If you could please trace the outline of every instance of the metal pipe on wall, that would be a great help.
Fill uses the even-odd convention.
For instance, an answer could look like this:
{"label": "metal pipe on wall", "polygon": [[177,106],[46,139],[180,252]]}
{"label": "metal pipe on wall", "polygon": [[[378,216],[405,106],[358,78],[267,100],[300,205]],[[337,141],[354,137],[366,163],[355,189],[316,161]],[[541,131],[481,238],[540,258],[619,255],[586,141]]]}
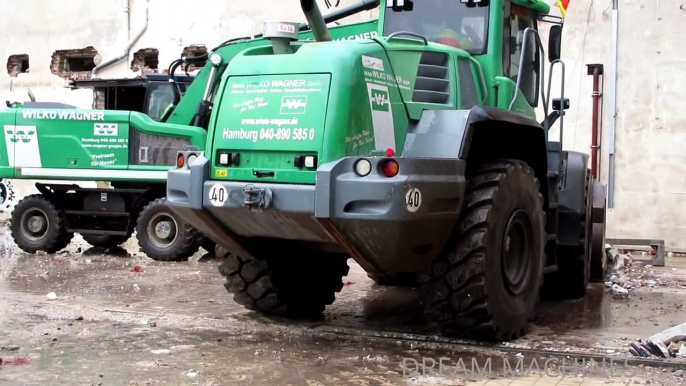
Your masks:
{"label": "metal pipe on wall", "polygon": [[592,115],[592,127],[591,150],[591,173],[593,178],[599,179],[598,167],[599,153],[599,138],[603,135],[600,127],[600,116],[602,113],[600,107],[600,101],[602,96],[602,92],[600,84],[600,78],[603,74],[604,70],[604,66],[601,64],[588,64],[587,75],[593,75],[593,92],[592,96],[593,100]]}
{"label": "metal pipe on wall", "polygon": [[130,51],[133,46],[140,38],[144,34],[148,27],[149,21],[149,0],[146,0],[145,17],[144,24],[140,31],[136,35],[133,39],[130,39],[127,45],[122,53],[116,57],[110,59],[96,66],[92,71],[92,78],[101,70],[110,66],[115,63],[129,57],[128,56]]}
{"label": "metal pipe on wall", "polygon": [[124,11],[126,18],[126,33],[127,41],[131,40],[130,39],[130,30],[131,24],[130,26],[131,21],[130,17],[131,3],[132,0],[123,0],[124,6]]}
{"label": "metal pipe on wall", "polygon": [[613,0],[612,5],[612,12],[611,17],[612,23],[611,30],[611,38],[610,89],[610,105],[611,117],[609,125],[608,164],[608,183],[607,204],[610,209],[614,207],[615,166],[615,145],[617,118],[617,99],[618,59],[618,0]]}

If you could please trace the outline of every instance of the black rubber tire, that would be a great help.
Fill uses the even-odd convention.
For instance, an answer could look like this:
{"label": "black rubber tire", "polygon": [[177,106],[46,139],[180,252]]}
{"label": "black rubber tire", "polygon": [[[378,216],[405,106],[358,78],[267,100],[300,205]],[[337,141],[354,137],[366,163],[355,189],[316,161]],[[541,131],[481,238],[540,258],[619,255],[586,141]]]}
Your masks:
{"label": "black rubber tire", "polygon": [[225,248],[218,244],[216,244],[214,249],[214,253],[216,257],[221,258],[226,258],[229,253]]}
{"label": "black rubber tire", "polygon": [[550,274],[545,277],[544,292],[546,298],[563,299],[572,299],[581,298],[585,296],[590,281],[591,269],[592,225],[592,176],[589,168],[586,175],[585,197],[584,200],[586,211],[581,220],[581,231],[579,243],[577,247],[557,246],[556,250],[558,265],[558,271]]}
{"label": "black rubber tire", "polygon": [[268,314],[298,318],[316,316],[324,311],[325,307],[335,302],[335,294],[343,289],[343,279],[349,272],[347,257],[338,255],[302,255],[280,256],[259,260],[242,258],[233,254],[228,254],[219,265],[219,273],[226,278],[225,287],[233,296],[234,301],[250,310]]}
{"label": "black rubber tire", "polygon": [[376,272],[371,272],[366,275],[375,282],[375,284],[382,286],[412,287],[415,287],[419,285],[418,278],[416,273],[402,273],[391,275],[387,275],[382,273]]}
{"label": "black rubber tire", "polygon": [[[591,282],[605,282],[608,274],[608,269],[611,264],[610,259],[606,251],[606,222],[605,219],[601,222],[592,224],[591,243],[592,243],[591,248],[590,278]],[[603,207],[604,212],[606,209],[606,201]]]}
{"label": "black rubber tire", "polygon": [[117,247],[126,242],[130,237],[130,235],[125,236],[119,235],[110,235],[104,234],[100,235],[96,234],[82,234],[83,239],[88,243],[94,247],[101,248],[110,248]]}
{"label": "black rubber tire", "polygon": [[[468,175],[467,187],[462,211],[452,235],[444,250],[420,277],[422,301],[427,318],[431,322],[439,325],[447,333],[485,341],[505,341],[518,338],[526,333],[528,324],[533,317],[539,298],[545,259],[545,228],[546,216],[543,210],[544,199],[540,191],[540,184],[533,171],[525,162],[511,159],[500,159],[487,163]],[[515,267],[521,267],[521,279],[517,279],[521,286],[514,295],[507,283],[502,254],[510,222],[514,214],[520,229],[523,233],[528,253],[520,252],[521,262]]]}
{"label": "black rubber tire", "polygon": [[[167,207],[166,202],[166,198],[158,198],[147,204],[142,210],[136,225],[136,235],[140,248],[147,256],[156,261],[186,261],[200,249],[201,237],[198,231],[180,218]],[[148,225],[153,218],[158,214],[162,214],[167,217],[173,219],[176,225],[176,238],[166,246],[156,245],[148,231]]]}
{"label": "black rubber tire", "polygon": [[208,238],[203,236],[202,239],[201,246],[206,252],[214,254],[217,245],[215,242]]}
{"label": "black rubber tire", "polygon": [[594,283],[605,282],[608,274],[610,263],[606,250],[606,241],[605,222],[602,223],[594,223],[592,229],[592,248],[590,281]]}
{"label": "black rubber tire", "polygon": [[[38,251],[43,251],[47,253],[55,253],[67,247],[75,234],[67,231],[64,213],[58,209],[54,203],[46,197],[41,194],[34,194],[26,197],[19,201],[12,212],[10,220],[10,228],[12,237],[19,248],[28,253],[34,253]],[[43,237],[37,240],[32,240],[24,233],[22,221],[22,216],[32,209],[36,209],[42,212],[48,221],[47,230]]]}

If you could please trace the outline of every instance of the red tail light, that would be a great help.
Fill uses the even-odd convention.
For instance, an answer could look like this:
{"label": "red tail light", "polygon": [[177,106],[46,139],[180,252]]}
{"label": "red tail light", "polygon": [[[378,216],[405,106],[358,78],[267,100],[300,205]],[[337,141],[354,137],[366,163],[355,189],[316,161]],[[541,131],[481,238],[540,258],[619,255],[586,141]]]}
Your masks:
{"label": "red tail light", "polygon": [[185,157],[183,154],[179,154],[177,158],[177,168],[181,168],[184,166],[185,162]]}
{"label": "red tail light", "polygon": [[393,177],[397,175],[399,171],[399,166],[397,162],[394,160],[390,159],[386,161],[385,161],[382,166],[384,175],[388,177]]}

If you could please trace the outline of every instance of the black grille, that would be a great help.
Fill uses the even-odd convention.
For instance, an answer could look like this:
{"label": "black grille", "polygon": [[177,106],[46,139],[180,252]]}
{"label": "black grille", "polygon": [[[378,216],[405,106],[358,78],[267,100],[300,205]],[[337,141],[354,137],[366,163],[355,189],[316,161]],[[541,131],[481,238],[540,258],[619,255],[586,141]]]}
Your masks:
{"label": "black grille", "polygon": [[413,96],[412,102],[427,103],[449,104],[450,96],[449,90],[450,86],[448,67],[448,55],[444,53],[434,52],[423,52],[418,69]]}

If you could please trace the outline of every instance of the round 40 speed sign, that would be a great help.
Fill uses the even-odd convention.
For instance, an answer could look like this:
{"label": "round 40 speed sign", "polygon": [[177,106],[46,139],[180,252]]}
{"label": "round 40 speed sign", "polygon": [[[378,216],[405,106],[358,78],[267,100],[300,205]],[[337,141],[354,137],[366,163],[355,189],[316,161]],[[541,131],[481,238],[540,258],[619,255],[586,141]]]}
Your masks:
{"label": "round 40 speed sign", "polygon": [[208,194],[210,202],[215,206],[219,207],[223,206],[228,199],[228,192],[225,187],[220,184],[214,184],[210,189]]}
{"label": "round 40 speed sign", "polygon": [[420,190],[416,188],[412,188],[407,191],[405,199],[406,207],[409,212],[416,212],[420,207],[422,203],[422,195]]}

